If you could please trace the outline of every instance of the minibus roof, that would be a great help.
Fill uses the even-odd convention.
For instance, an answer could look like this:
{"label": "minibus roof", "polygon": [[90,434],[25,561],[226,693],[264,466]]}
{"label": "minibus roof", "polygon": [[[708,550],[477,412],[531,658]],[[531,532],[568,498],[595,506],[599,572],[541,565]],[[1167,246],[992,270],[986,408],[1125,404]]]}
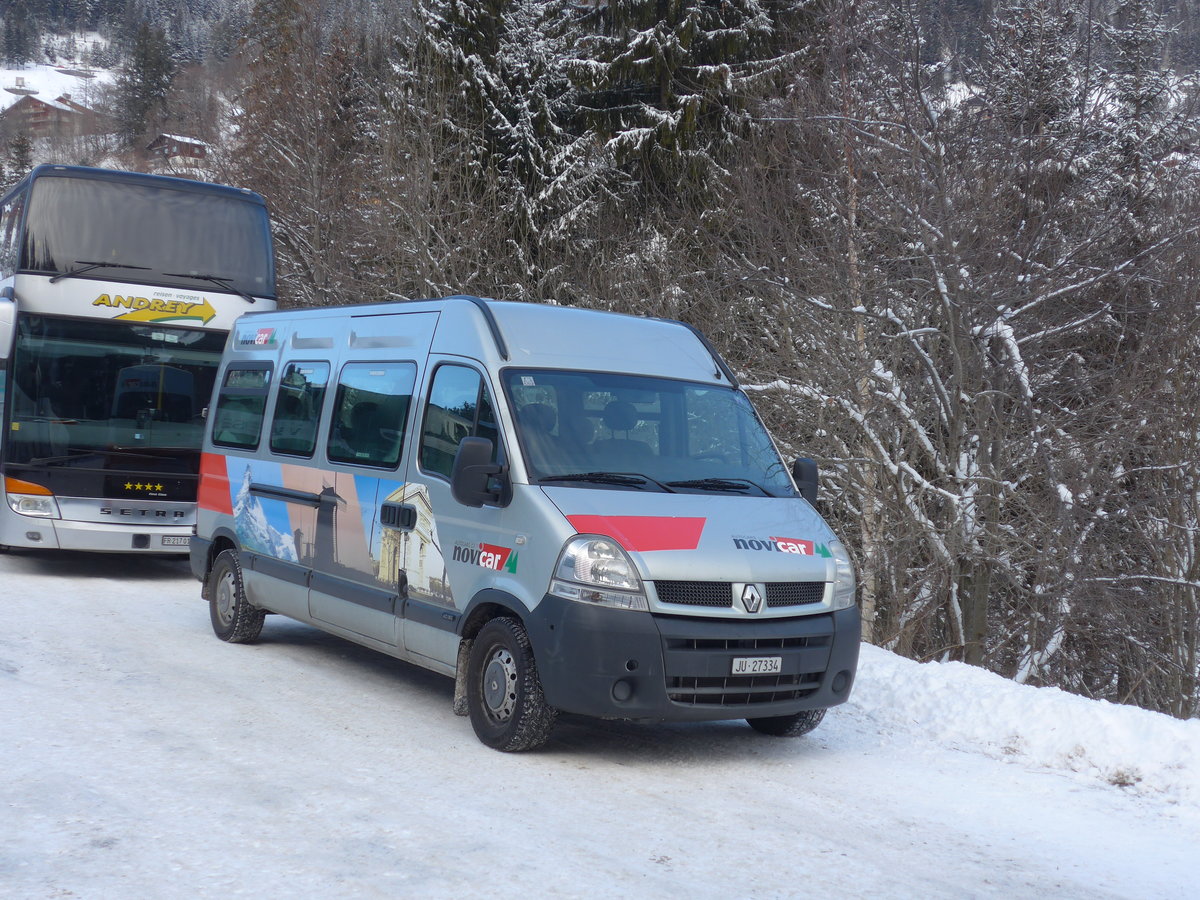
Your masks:
{"label": "minibus roof", "polygon": [[[737,379],[701,333],[679,321],[546,304],[496,301],[466,296],[454,296],[441,299],[247,313],[244,317],[258,327],[278,323],[295,337],[324,335],[351,341],[366,330],[373,334],[375,346],[392,329],[402,330],[404,314],[438,313],[438,323],[430,348],[430,353],[471,356],[493,367],[542,368],[588,371],[617,371],[734,386]],[[358,323],[339,338],[340,331],[331,320]],[[362,319],[377,318],[364,330]]]}

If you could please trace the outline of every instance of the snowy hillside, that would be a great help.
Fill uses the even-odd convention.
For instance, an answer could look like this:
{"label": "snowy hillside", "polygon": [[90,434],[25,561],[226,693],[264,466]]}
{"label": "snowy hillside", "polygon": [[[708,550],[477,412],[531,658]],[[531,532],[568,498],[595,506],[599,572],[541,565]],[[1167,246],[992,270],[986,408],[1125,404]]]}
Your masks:
{"label": "snowy hillside", "polygon": [[0,811],[0,897],[451,897],[509,895],[576,897],[1195,897],[1200,877],[1200,724],[1011,683],[964,665],[919,665],[866,646],[855,695],[806,739],[768,739],[739,724],[644,726],[564,717],[545,751],[521,755],[498,754],[478,744],[467,721],[451,715],[451,682],[277,617],[269,617],[260,644],[239,647],[218,642],[185,562],[84,555],[12,554],[0,556]]}
{"label": "snowy hillside", "polygon": [[100,69],[85,70],[66,64],[61,66],[39,65],[29,65],[19,68],[0,68],[0,111],[7,109],[27,94],[49,103],[67,93],[76,101],[86,106],[92,105],[99,90],[113,80],[112,72]]}

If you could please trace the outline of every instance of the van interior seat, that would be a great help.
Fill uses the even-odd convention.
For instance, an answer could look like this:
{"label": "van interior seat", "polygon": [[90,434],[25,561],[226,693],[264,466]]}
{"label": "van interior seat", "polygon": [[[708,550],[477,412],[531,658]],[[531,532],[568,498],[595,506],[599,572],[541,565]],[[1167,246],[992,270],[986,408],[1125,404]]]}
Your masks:
{"label": "van interior seat", "polygon": [[310,453],[313,447],[317,423],[316,418],[306,414],[304,404],[298,396],[290,395],[280,395],[277,411],[272,425],[271,448],[279,452],[292,453]]}
{"label": "van interior seat", "polygon": [[[640,424],[640,416],[635,406],[627,401],[613,400],[605,408],[602,415],[603,423],[613,437],[595,440],[593,446],[599,461],[623,466],[652,458],[654,454],[649,445],[642,441],[630,438],[628,434]],[[618,432],[624,432],[624,438],[615,437]]]}
{"label": "van interior seat", "polygon": [[527,450],[533,457],[530,461],[534,467],[542,471],[556,470],[563,454],[559,443],[552,433],[557,423],[557,414],[553,407],[545,403],[536,402],[523,405],[517,412],[517,417]]}
{"label": "van interior seat", "polygon": [[261,408],[259,401],[249,398],[238,398],[234,397],[220,404],[213,430],[213,440],[222,443],[231,443],[237,445],[251,444],[257,441],[257,430]]}
{"label": "van interior seat", "polygon": [[398,428],[389,425],[384,409],[376,402],[368,400],[360,402],[353,407],[350,416],[350,426],[343,438],[356,457],[367,459],[377,462],[390,463],[395,462],[400,434]]}

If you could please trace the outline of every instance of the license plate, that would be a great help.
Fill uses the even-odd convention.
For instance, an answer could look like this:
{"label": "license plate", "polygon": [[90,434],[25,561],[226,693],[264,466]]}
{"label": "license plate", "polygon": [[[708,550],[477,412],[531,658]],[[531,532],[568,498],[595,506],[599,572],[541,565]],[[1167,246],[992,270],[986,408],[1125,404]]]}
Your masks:
{"label": "license plate", "polygon": [[173,546],[190,547],[190,536],[183,535],[177,536],[168,535],[160,537],[162,546]]}
{"label": "license plate", "polygon": [[733,658],[731,675],[748,675],[777,674],[782,672],[782,657],[774,656],[772,657],[747,657]]}

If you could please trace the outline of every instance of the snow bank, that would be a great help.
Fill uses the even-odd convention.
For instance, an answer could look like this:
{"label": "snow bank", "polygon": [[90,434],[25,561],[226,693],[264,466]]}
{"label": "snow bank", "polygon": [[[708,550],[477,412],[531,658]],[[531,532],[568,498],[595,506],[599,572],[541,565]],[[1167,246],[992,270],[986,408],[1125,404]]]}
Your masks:
{"label": "snow bank", "polygon": [[1182,721],[1143,709],[1084,698],[1055,689],[1020,685],[978,668],[960,663],[917,663],[864,644],[859,674],[851,704],[875,724],[883,735],[910,735],[958,749],[1097,780],[1146,795],[1155,795],[1170,802],[1200,805],[1200,720]]}

